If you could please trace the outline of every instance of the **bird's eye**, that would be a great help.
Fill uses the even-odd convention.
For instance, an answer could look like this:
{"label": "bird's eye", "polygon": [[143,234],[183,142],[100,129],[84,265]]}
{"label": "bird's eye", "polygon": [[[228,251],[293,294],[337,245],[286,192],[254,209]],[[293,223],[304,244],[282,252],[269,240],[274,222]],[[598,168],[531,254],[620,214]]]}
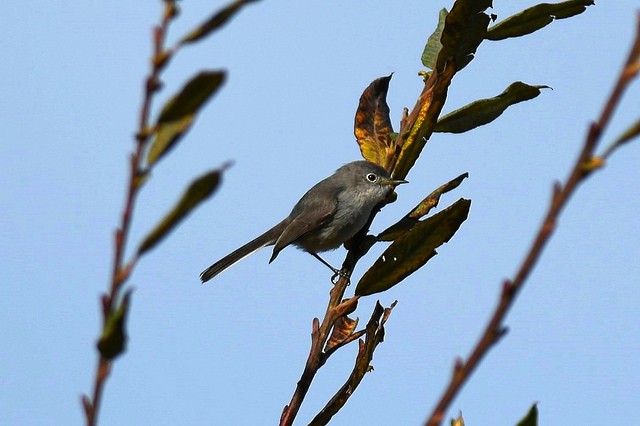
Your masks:
{"label": "bird's eye", "polygon": [[373,173],[368,173],[366,177],[368,181],[373,182],[375,182],[377,180],[377,176]]}

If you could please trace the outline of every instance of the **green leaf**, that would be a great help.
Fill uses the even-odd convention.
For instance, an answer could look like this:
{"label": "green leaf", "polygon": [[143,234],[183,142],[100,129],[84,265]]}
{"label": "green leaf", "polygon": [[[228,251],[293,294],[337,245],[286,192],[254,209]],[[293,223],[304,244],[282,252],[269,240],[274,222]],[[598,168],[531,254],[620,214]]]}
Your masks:
{"label": "green leaf", "polygon": [[147,156],[147,165],[152,165],[172,149],[175,145],[190,128],[198,111],[222,85],[227,74],[223,71],[204,71],[195,76],[184,86],[180,92],[169,100],[163,108],[157,121],[155,135]]}
{"label": "green leaf", "polygon": [[620,145],[627,142],[636,137],[640,134],[640,120],[638,120],[618,138],[615,142],[616,144]]}
{"label": "green leaf", "polygon": [[594,0],[571,0],[553,4],[547,3],[542,3],[527,9],[500,22],[489,29],[486,34],[486,39],[495,41],[513,37],[517,37],[532,33],[546,26],[556,19],[565,19],[583,13],[587,7],[594,4]]}
{"label": "green leaf", "polygon": [[433,216],[418,223],[410,230],[395,240],[358,282],[355,293],[360,296],[373,294],[387,290],[394,286],[421,267],[430,259],[436,255],[436,248],[449,241],[467,217],[471,202],[470,200],[460,199],[454,204]]}
{"label": "green leaf", "polygon": [[127,338],[126,327],[126,320],[129,308],[132,290],[130,288],[124,295],[119,307],[115,310],[109,313],[103,331],[102,335],[97,343],[97,347],[101,355],[106,359],[111,360],[115,358],[119,355],[124,352],[126,345]]}
{"label": "green leaf", "polygon": [[414,227],[419,222],[421,218],[425,216],[434,208],[438,205],[441,195],[450,191],[458,187],[464,179],[468,177],[468,173],[464,173],[456,178],[440,186],[419,203],[415,208],[399,221],[385,230],[376,237],[377,241],[393,241]]}
{"label": "green leaf", "polygon": [[180,119],[159,125],[155,134],[155,138],[151,144],[147,156],[147,164],[152,165],[156,162],[174,146],[186,133],[190,128],[194,120],[194,115],[189,115]]}
{"label": "green leaf", "polygon": [[543,88],[550,88],[547,86],[541,85],[531,86],[521,82],[514,82],[499,95],[493,98],[477,100],[440,118],[435,126],[434,131],[439,132],[460,133],[468,131],[474,128],[491,122],[501,115],[508,107],[517,103],[532,99],[538,96]]}
{"label": "green leaf", "polygon": [[537,426],[538,424],[538,418],[537,420],[538,414],[537,406],[535,403],[530,409],[523,419],[518,422],[516,426]]}
{"label": "green leaf", "polygon": [[438,24],[435,30],[428,39],[423,51],[421,58],[422,64],[426,67],[432,70],[435,68],[438,56],[439,53],[442,47],[441,38],[445,23],[448,13],[447,9],[444,8],[440,10],[439,15]]}
{"label": "green leaf", "polygon": [[169,232],[203,201],[210,197],[219,185],[223,172],[231,165],[227,163],[220,168],[209,172],[194,181],[185,192],[180,200],[176,205],[144,240],[137,251],[139,256],[151,249],[165,237],[167,236]]}
{"label": "green leaf", "polygon": [[249,3],[256,1],[257,0],[236,0],[217,12],[213,14],[210,18],[188,34],[180,41],[180,44],[192,43],[196,41],[200,40],[221,27],[231,18],[244,6]]}
{"label": "green leaf", "polygon": [[190,80],[182,89],[179,93],[169,100],[162,110],[158,119],[158,124],[167,123],[182,119],[187,116],[194,115],[211,96],[218,90],[225,80],[226,75],[225,71],[218,70],[214,71],[202,71]]}
{"label": "green leaf", "polygon": [[456,66],[456,71],[460,71],[472,60],[476,50],[485,37],[488,25],[491,19],[484,11],[488,8],[492,6],[492,0],[457,0],[454,4],[451,11],[447,16],[441,38],[442,47],[438,56],[437,63],[437,70],[443,70],[446,62],[453,59]]}

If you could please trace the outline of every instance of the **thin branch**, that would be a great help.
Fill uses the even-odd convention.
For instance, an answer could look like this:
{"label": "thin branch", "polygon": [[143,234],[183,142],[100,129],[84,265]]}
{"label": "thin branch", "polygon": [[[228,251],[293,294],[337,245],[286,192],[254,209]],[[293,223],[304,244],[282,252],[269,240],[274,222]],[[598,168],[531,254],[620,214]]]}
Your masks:
{"label": "thin branch", "polygon": [[[138,130],[135,137],[136,141],[136,146],[130,158],[129,179],[120,225],[115,232],[114,243],[114,256],[109,293],[102,296],[103,331],[118,299],[119,294],[135,263],[135,259],[124,266],[124,256],[136,199],[139,187],[138,178],[142,167],[143,157],[149,138],[148,125],[153,95],[160,89],[159,76],[162,66],[167,62],[157,60],[163,56],[164,43],[169,23],[176,13],[175,4],[170,0],[164,0],[165,7],[160,25],[153,30],[153,42],[154,50],[151,65],[151,69],[145,83],[144,96],[140,112]],[[82,399],[87,426],[92,426],[96,425],[105,382],[109,375],[113,362],[100,353],[94,380],[94,386],[91,400],[85,395]]]}
{"label": "thin branch", "polygon": [[322,357],[324,344],[330,336],[330,332],[335,322],[339,317],[335,315],[335,308],[343,298],[346,288],[349,283],[349,279],[345,277],[341,277],[330,292],[330,297],[325,316],[321,324],[317,318],[313,319],[312,343],[309,355],[302,374],[289,404],[285,406],[280,421],[281,426],[292,425],[295,418],[317,372],[326,360]]}
{"label": "thin branch", "polygon": [[309,424],[309,426],[319,426],[328,424],[334,415],[344,406],[364,377],[365,374],[373,369],[371,363],[375,349],[384,340],[384,325],[391,313],[397,302],[396,300],[389,308],[383,308],[378,301],[376,305],[364,332],[366,336],[364,340],[360,339],[358,352],[353,369],[350,375],[343,385],[334,395],[325,406],[314,418]]}
{"label": "thin branch", "polygon": [[348,244],[349,250],[343,263],[342,270],[346,276],[342,276],[331,290],[328,305],[322,323],[318,318],[314,318],[311,337],[312,343],[305,367],[290,401],[284,408],[280,420],[280,426],[288,426],[292,425],[315,376],[319,370],[334,351],[322,351],[331,335],[331,331],[339,318],[352,312],[357,307],[358,295],[343,302],[346,289],[350,282],[350,277],[359,259],[364,256],[370,247],[364,244],[367,232],[375,215],[379,212],[380,208],[374,210],[366,225]]}
{"label": "thin branch", "polygon": [[455,397],[489,350],[505,334],[504,320],[531,272],[540,257],[556,226],[558,217],[579,185],[589,176],[591,172],[600,166],[602,162],[594,161],[594,153],[602,134],[620,101],[622,95],[637,73],[640,50],[640,13],[638,17],[636,38],[627,60],[597,122],[591,124],[582,149],[564,185],[554,184],[551,204],[534,241],[513,279],[505,281],[502,287],[500,299],[488,324],[466,362],[460,359],[456,362],[450,382],[426,423],[427,426],[436,426],[441,424],[448,408]]}

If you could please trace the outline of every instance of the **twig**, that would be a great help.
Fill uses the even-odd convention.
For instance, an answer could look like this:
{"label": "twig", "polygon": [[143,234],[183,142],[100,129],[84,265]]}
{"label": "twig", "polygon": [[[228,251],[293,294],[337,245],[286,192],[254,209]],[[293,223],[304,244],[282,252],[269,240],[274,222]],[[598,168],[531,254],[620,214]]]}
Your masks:
{"label": "twig", "polygon": [[553,188],[553,197],[545,218],[529,251],[513,279],[504,282],[498,304],[488,324],[466,362],[460,359],[456,361],[450,382],[426,423],[427,426],[436,426],[441,424],[447,409],[464,384],[489,350],[505,333],[504,320],[531,272],[541,255],[555,228],[558,217],[577,188],[593,171],[603,164],[594,157],[594,153],[603,132],[629,83],[637,76],[640,57],[640,13],[637,19],[637,34],[627,60],[597,122],[591,124],[582,149],[574,166],[564,185],[556,183]]}
{"label": "twig", "polygon": [[[160,89],[159,74],[167,59],[160,61],[164,56],[163,47],[169,23],[175,15],[176,11],[174,2],[170,0],[164,0],[165,7],[160,25],[154,29],[153,36],[154,49],[150,72],[146,80],[143,101],[140,112],[138,130],[136,136],[136,146],[130,158],[129,181],[120,225],[115,232],[114,243],[114,259],[109,293],[102,295],[103,328],[105,327],[109,316],[112,312],[119,295],[135,263],[135,258],[130,262],[124,265],[124,255],[135,203],[139,187],[139,176],[141,172],[143,157],[149,138],[148,124],[153,94]],[[96,371],[91,401],[85,394],[82,399],[87,426],[93,426],[97,424],[97,419],[104,386],[111,369],[112,360],[100,354]]]}
{"label": "twig", "polygon": [[366,225],[350,242],[348,252],[342,266],[342,271],[346,272],[346,277],[342,275],[331,290],[328,305],[322,323],[318,318],[314,318],[312,323],[311,346],[304,370],[289,403],[284,407],[280,420],[280,426],[288,426],[292,425],[306,395],[316,374],[335,350],[324,351],[325,344],[331,335],[331,331],[339,318],[349,314],[356,309],[359,295],[343,301],[345,291],[350,281],[350,277],[359,259],[364,256],[371,246],[364,244],[367,232],[375,216],[379,212],[379,208],[374,210]]}
{"label": "twig", "polygon": [[383,341],[385,332],[384,325],[391,313],[397,302],[393,302],[389,308],[383,308],[378,301],[364,331],[362,332],[366,334],[365,340],[359,339],[359,348],[354,367],[349,377],[338,391],[334,395],[325,406],[314,418],[309,424],[309,426],[319,426],[328,424],[332,418],[346,403],[364,377],[365,374],[373,369],[370,364],[376,347]]}
{"label": "twig", "polygon": [[312,329],[312,343],[309,355],[302,374],[289,404],[285,406],[280,421],[280,426],[287,426],[292,424],[311,385],[316,373],[326,360],[323,356],[323,347],[329,336],[334,323],[340,317],[335,314],[336,308],[342,299],[349,283],[349,279],[345,277],[341,277],[330,292],[330,298],[324,319],[321,324],[318,318],[314,318]]}

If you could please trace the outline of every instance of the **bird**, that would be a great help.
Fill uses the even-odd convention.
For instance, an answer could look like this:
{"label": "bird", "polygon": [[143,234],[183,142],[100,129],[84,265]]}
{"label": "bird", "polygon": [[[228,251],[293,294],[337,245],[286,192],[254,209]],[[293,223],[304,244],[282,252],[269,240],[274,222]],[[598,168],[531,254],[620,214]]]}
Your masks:
{"label": "bird", "polygon": [[224,257],[202,272],[200,276],[202,283],[207,282],[231,266],[265,246],[274,246],[269,262],[273,262],[281,251],[289,245],[293,245],[311,254],[331,269],[337,276],[340,272],[320,257],[317,253],[335,249],[351,238],[365,226],[374,208],[389,196],[397,186],[408,181],[391,179],[387,171],[379,165],[365,160],[361,160],[348,163],[337,169],[334,174],[321,181],[308,190],[296,204],[286,218],[259,236]]}

